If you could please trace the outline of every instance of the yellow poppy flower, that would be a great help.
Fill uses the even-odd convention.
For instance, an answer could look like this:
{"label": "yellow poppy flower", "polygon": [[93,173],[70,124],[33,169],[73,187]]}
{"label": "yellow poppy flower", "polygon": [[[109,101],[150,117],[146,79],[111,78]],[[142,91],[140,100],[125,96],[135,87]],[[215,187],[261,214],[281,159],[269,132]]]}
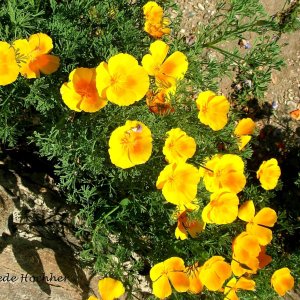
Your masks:
{"label": "yellow poppy flower", "polygon": [[261,248],[257,237],[253,235],[246,232],[243,232],[237,236],[233,242],[232,246],[233,254],[233,258],[231,263],[232,271],[236,276],[240,276],[246,273],[256,273],[259,267],[259,260],[258,258],[261,251]]}
{"label": "yellow poppy flower", "polygon": [[194,219],[190,219],[187,215],[187,211],[190,211],[188,210],[182,210],[184,211],[179,211],[177,215],[177,226],[175,231],[175,235],[176,239],[179,239],[183,240],[187,239],[189,234],[192,238],[196,238],[200,232],[204,231],[205,224],[202,222]]}
{"label": "yellow poppy flower", "polygon": [[187,292],[194,294],[198,294],[202,291],[204,286],[200,279],[200,272],[202,268],[198,266],[198,263],[195,263],[195,264],[186,268],[186,273],[188,274],[189,280],[189,288]]}
{"label": "yellow poppy flower", "polygon": [[196,101],[197,107],[199,111],[198,117],[200,122],[208,126],[215,131],[223,129],[227,123],[228,120],[227,115],[229,111],[230,107],[230,103],[225,96],[219,96],[211,91],[206,91],[201,93],[200,93]]}
{"label": "yellow poppy flower", "polygon": [[16,40],[13,44],[13,46],[18,53],[18,59],[20,66],[20,72],[24,77],[31,78],[40,78],[40,73],[47,74],[47,75],[57,71],[60,61],[59,57],[52,55],[48,54],[53,48],[52,39],[46,34],[42,33],[38,33],[30,36],[28,40],[24,39]]}
{"label": "yellow poppy flower", "polygon": [[171,283],[177,292],[186,292],[189,287],[189,280],[188,276],[185,272],[185,267],[184,262],[181,258],[177,257],[172,257],[162,262],[157,264],[152,267],[150,271],[150,277],[153,282],[153,293],[157,298],[163,299],[171,295],[172,292]]}
{"label": "yellow poppy flower", "polygon": [[143,11],[145,19],[150,22],[153,23],[159,23],[163,17],[163,8],[160,6],[154,1],[148,1],[143,7]]}
{"label": "yellow poppy flower", "polygon": [[192,165],[182,162],[177,163],[179,164],[174,163],[167,166],[161,172],[157,180],[156,185],[157,188],[162,190],[163,195],[167,201],[176,205],[184,205],[192,201],[195,197],[197,193],[197,186],[199,182],[200,178],[198,170]]}
{"label": "yellow poppy flower", "polygon": [[99,94],[106,94],[107,99],[113,103],[122,106],[127,106],[132,104],[137,101],[141,100],[146,94],[149,88],[149,78],[146,71],[139,65],[137,60],[132,55],[121,53],[110,58],[107,63],[102,61],[96,69],[97,76],[96,77],[96,84]]}
{"label": "yellow poppy flower", "polygon": [[64,83],[61,87],[60,91],[63,100],[66,105],[71,109],[75,111],[95,112],[99,110],[107,104],[107,100],[99,95],[96,86],[96,73],[95,68],[77,68],[70,73],[69,78],[69,82]]}
{"label": "yellow poppy flower", "polygon": [[277,161],[275,158],[273,158],[267,161],[263,161],[257,172],[257,178],[258,178],[260,182],[262,187],[266,190],[270,190],[275,188],[277,184],[279,178],[281,174],[281,171]]}
{"label": "yellow poppy flower", "polygon": [[221,256],[213,256],[208,260],[206,261],[200,271],[200,275],[199,276],[202,283],[206,286],[208,290],[213,291],[217,291],[221,289],[225,281],[226,280],[230,277],[232,273],[230,265],[224,261],[225,259]]}
{"label": "yellow poppy flower", "polygon": [[166,90],[162,90],[154,94],[152,91],[148,91],[146,95],[146,103],[150,111],[161,116],[169,114],[175,111],[171,104],[169,96],[169,94]]}
{"label": "yellow poppy flower", "polygon": [[[125,289],[122,283],[118,280],[116,280],[112,278],[105,278],[98,281],[98,288],[100,296],[101,296],[101,300],[112,300],[120,297],[125,293]],[[99,300],[95,296],[91,296],[87,299],[90,300]]]}
{"label": "yellow poppy flower", "polygon": [[225,299],[232,300],[239,300],[239,298],[236,293],[239,289],[255,291],[255,282],[252,280],[242,277],[241,277],[237,279],[236,278],[232,278],[229,282],[228,281],[224,289],[224,291]]}
{"label": "yellow poppy flower", "polygon": [[188,67],[188,62],[186,56],[181,52],[177,51],[172,54],[166,59],[167,54],[169,50],[169,46],[164,42],[159,40],[154,42],[150,46],[150,54],[145,55],[142,60],[142,64],[144,68],[150,76],[155,76],[155,80],[158,87],[163,89],[172,87],[176,87],[176,81],[183,79]]}
{"label": "yellow poppy flower", "polygon": [[292,275],[291,276],[290,271],[289,269],[285,267],[275,271],[272,276],[271,278],[271,282],[272,286],[277,293],[281,296],[283,296],[287,293],[286,292],[294,288],[294,279]]}
{"label": "yellow poppy flower", "polygon": [[272,231],[267,227],[273,227],[277,220],[277,214],[273,209],[266,207],[262,209],[255,215],[255,209],[254,204],[252,200],[244,202],[239,209],[238,216],[240,219],[248,223],[246,226],[246,231],[250,234],[252,234],[256,236],[260,244],[264,246],[270,243],[272,239]]}
{"label": "yellow poppy flower", "polygon": [[150,129],[145,125],[141,122],[137,121],[131,121],[127,120],[125,125],[119,127],[113,131],[110,137],[109,142],[109,153],[111,161],[113,164],[123,169],[132,167],[139,164],[143,164],[148,161],[151,155],[152,151],[152,138]]}
{"label": "yellow poppy flower", "polygon": [[200,173],[203,178],[205,186],[208,191],[213,192],[217,191],[222,188],[227,189],[233,193],[239,193],[244,187],[246,183],[246,178],[244,174],[244,163],[242,159],[237,155],[229,154],[221,155],[217,154],[210,159],[206,161],[204,168],[200,167]]}
{"label": "yellow poppy flower", "polygon": [[165,142],[165,144],[163,148],[163,153],[168,163],[178,162],[181,161],[185,162],[188,158],[190,158],[195,154],[196,148],[196,143],[194,139],[186,134],[186,133],[179,128],[174,128],[176,129],[172,129],[166,133],[168,137]]}
{"label": "yellow poppy flower", "polygon": [[210,203],[203,209],[202,214],[202,218],[205,223],[226,224],[232,223],[237,217],[238,213],[238,208],[239,200],[236,194],[223,189],[221,189],[211,195],[210,199]]}
{"label": "yellow poppy flower", "polygon": [[17,79],[19,72],[19,67],[16,60],[14,48],[9,45],[8,43],[0,41],[0,86],[8,85],[9,84],[13,82]]}
{"label": "yellow poppy flower", "polygon": [[250,135],[254,133],[255,127],[255,122],[250,118],[244,118],[239,121],[234,131],[234,134],[238,136],[246,135]]}

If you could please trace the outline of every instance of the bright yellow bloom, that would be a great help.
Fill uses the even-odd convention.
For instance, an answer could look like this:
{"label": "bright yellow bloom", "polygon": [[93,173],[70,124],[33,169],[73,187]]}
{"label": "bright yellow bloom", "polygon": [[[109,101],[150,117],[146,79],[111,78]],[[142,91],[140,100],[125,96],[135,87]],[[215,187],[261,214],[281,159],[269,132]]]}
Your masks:
{"label": "bright yellow bloom", "polygon": [[107,104],[107,100],[99,95],[96,86],[96,73],[95,68],[77,68],[70,73],[69,78],[69,82],[64,83],[61,87],[60,91],[63,100],[68,107],[73,110],[76,111],[95,112],[99,110]]}
{"label": "bright yellow bloom", "polygon": [[266,190],[270,190],[275,188],[277,184],[279,178],[281,174],[281,171],[277,161],[275,158],[273,158],[267,161],[263,161],[257,172],[257,178],[258,178],[260,182],[262,187]]}
{"label": "bright yellow bloom", "polygon": [[172,129],[166,133],[168,137],[165,142],[165,144],[163,148],[163,153],[165,156],[168,163],[178,162],[182,161],[184,162],[189,158],[190,158],[195,154],[196,148],[196,143],[194,139],[186,134],[186,133],[179,128],[174,128],[176,129]]}
{"label": "bright yellow bloom", "polygon": [[220,189],[220,190],[212,194],[210,198],[210,203],[203,209],[202,214],[202,218],[205,223],[226,224],[232,223],[237,217],[238,213],[238,208],[239,200],[236,194],[232,193],[225,189]]}
{"label": "bright yellow bloom", "polygon": [[150,277],[153,282],[153,293],[157,298],[163,299],[171,295],[172,292],[171,283],[177,292],[186,292],[189,287],[189,280],[188,276],[185,272],[185,267],[184,262],[181,258],[177,257],[172,257],[162,262],[157,264],[152,267],[150,271]]}
{"label": "bright yellow bloom", "polygon": [[246,183],[246,178],[244,174],[244,163],[242,159],[237,155],[229,154],[221,155],[217,154],[207,161],[204,168],[200,167],[200,173],[203,178],[205,186],[208,191],[213,192],[217,191],[222,188],[228,189],[230,191],[237,194],[243,189]]}
{"label": "bright yellow bloom", "polygon": [[246,226],[246,231],[250,234],[255,235],[258,240],[260,244],[264,246],[270,243],[272,239],[272,231],[267,227],[273,227],[277,220],[277,214],[273,209],[266,207],[262,209],[255,215],[255,209],[254,204],[252,200],[244,202],[239,209],[238,217],[242,220],[249,223]]}
{"label": "bright yellow bloom", "polygon": [[119,167],[124,169],[132,167],[139,164],[143,164],[148,161],[151,155],[152,151],[152,141],[151,132],[149,128],[141,122],[137,121],[131,121],[127,120],[125,125],[119,127],[113,131],[110,137],[109,142],[109,152],[110,158],[112,163]]}
{"label": "bright yellow bloom", "polygon": [[[101,296],[101,300],[112,300],[120,297],[125,293],[125,289],[122,283],[122,282],[119,281],[112,278],[105,278],[98,281],[98,288],[100,296]],[[91,296],[87,299],[90,300],[99,300],[95,296]]]}
{"label": "bright yellow bloom", "polygon": [[183,79],[188,67],[188,62],[186,56],[181,52],[177,51],[172,54],[166,59],[167,54],[169,50],[169,46],[162,41],[159,40],[154,42],[150,46],[150,54],[145,55],[142,60],[142,64],[145,69],[150,76],[155,76],[156,83],[158,87],[163,89],[167,88],[176,87],[177,81]]}
{"label": "bright yellow bloom", "polygon": [[143,7],[143,12],[146,20],[152,23],[159,23],[163,17],[163,8],[153,1],[148,1]]}
{"label": "bright yellow bloom", "polygon": [[182,162],[177,163],[179,164],[174,163],[167,166],[161,172],[157,180],[156,185],[157,188],[162,190],[163,195],[167,201],[176,205],[184,205],[192,201],[195,197],[197,193],[197,186],[199,182],[200,178],[198,170],[192,165]]}
{"label": "bright yellow bloom", "polygon": [[232,269],[233,273],[237,276],[241,276],[246,273],[256,273],[259,267],[259,260],[258,258],[261,251],[261,248],[257,237],[246,232],[243,232],[237,236],[233,242],[232,246],[233,252],[233,258],[231,264]]}
{"label": "bright yellow bloom", "polygon": [[201,281],[208,289],[209,290],[213,291],[217,291],[221,289],[224,283],[231,275],[232,274],[230,265],[224,261],[225,259],[221,256],[214,256],[212,257],[206,261],[200,271],[200,276],[199,276]]}
{"label": "bright yellow bloom", "polygon": [[40,72],[47,75],[57,71],[60,63],[59,57],[52,55],[48,54],[53,48],[52,39],[46,34],[42,33],[38,33],[30,36],[28,40],[24,39],[16,40],[13,44],[13,46],[18,53],[18,59],[20,66],[20,72],[24,77],[31,78],[40,78]]}
{"label": "bright yellow bloom", "polygon": [[173,107],[171,105],[170,98],[168,93],[166,90],[162,90],[154,94],[152,91],[148,91],[146,95],[146,103],[150,111],[161,116],[169,114],[175,111]]}
{"label": "bright yellow bloom", "polygon": [[177,221],[177,226],[175,232],[175,237],[178,239],[184,240],[188,238],[189,234],[192,238],[196,238],[200,232],[204,231],[205,224],[202,222],[195,219],[190,219],[187,214],[188,210],[183,210],[185,211],[180,211],[178,212]]}
{"label": "bright yellow bloom", "polygon": [[121,53],[110,58],[107,63],[102,61],[96,69],[97,76],[96,77],[96,84],[98,91],[101,95],[106,94],[107,99],[113,103],[122,106],[127,106],[132,104],[137,101],[141,100],[146,94],[149,88],[149,78],[146,71],[139,65],[137,60],[132,55]]}
{"label": "bright yellow bloom", "polygon": [[198,263],[195,263],[195,264],[186,268],[186,273],[188,274],[190,285],[189,283],[189,288],[187,292],[194,294],[198,294],[202,291],[204,286],[200,279],[200,272],[202,268],[203,267],[198,267]]}
{"label": "bright yellow bloom", "polygon": [[236,278],[232,278],[226,285],[224,289],[225,299],[232,300],[239,300],[239,298],[236,293],[239,289],[255,291],[255,283],[253,280],[247,279],[243,277],[241,277],[237,279]]}
{"label": "bright yellow bloom", "polygon": [[238,136],[246,135],[250,135],[254,133],[255,127],[255,122],[250,118],[243,118],[245,119],[241,119],[237,125],[234,131],[234,134]]}
{"label": "bright yellow bloom", "polygon": [[289,269],[285,267],[275,271],[272,276],[271,278],[271,282],[272,286],[277,293],[281,296],[283,296],[287,293],[286,292],[294,288],[294,279],[292,275],[291,276],[290,271]]}
{"label": "bright yellow bloom", "polygon": [[19,67],[16,60],[14,48],[9,45],[8,43],[0,41],[0,86],[8,85],[9,84],[13,82],[17,79],[19,72]]}
{"label": "bright yellow bloom", "polygon": [[225,96],[219,96],[211,91],[206,91],[201,93],[200,93],[196,101],[197,107],[199,111],[198,117],[200,122],[208,126],[215,131],[223,129],[227,123],[228,120],[227,115],[229,111],[230,107],[230,103]]}

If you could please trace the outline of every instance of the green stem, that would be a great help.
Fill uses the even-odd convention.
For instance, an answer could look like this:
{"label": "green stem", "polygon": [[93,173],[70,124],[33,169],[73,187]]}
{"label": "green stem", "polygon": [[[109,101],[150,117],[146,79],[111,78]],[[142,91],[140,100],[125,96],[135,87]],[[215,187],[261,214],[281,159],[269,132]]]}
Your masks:
{"label": "green stem", "polygon": [[242,57],[232,53],[228,51],[212,45],[211,45],[207,46],[207,47],[215,50],[221,53],[225,56],[229,56],[234,58],[237,59],[239,59],[235,61],[238,62],[240,61],[238,60],[242,60],[244,61],[246,60]]}

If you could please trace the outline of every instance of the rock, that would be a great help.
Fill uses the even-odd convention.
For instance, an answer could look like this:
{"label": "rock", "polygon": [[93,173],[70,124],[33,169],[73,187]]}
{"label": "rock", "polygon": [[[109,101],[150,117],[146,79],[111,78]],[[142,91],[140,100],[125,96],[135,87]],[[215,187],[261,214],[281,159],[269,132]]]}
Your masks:
{"label": "rock", "polygon": [[12,159],[8,155],[0,160],[0,210],[1,214],[0,223],[0,282],[1,294],[0,299],[14,300],[51,299],[55,300],[68,299],[76,300],[87,299],[90,292],[89,284],[91,276],[81,267],[77,258],[81,249],[81,241],[76,238],[72,222],[77,212],[77,208],[66,204],[64,200],[60,195],[58,190],[45,172],[36,172],[36,168],[27,162]]}

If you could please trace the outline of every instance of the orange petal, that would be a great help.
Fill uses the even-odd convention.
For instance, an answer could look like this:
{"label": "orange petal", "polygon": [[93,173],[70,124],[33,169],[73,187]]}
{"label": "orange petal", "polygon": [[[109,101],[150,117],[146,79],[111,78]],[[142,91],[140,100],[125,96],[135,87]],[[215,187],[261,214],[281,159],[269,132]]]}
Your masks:
{"label": "orange petal", "polygon": [[250,222],[254,217],[255,213],[255,209],[254,204],[252,200],[248,200],[250,201],[247,201],[240,206],[238,213],[238,218],[246,222]]}
{"label": "orange petal", "polygon": [[256,215],[253,220],[254,223],[259,225],[263,225],[269,227],[273,227],[277,220],[277,216],[276,212],[273,209],[266,207],[262,209],[256,214]]}
{"label": "orange petal", "polygon": [[168,272],[168,277],[176,291],[181,292],[186,292],[189,288],[189,280],[188,275],[184,272],[179,272],[173,271],[175,272]]}

